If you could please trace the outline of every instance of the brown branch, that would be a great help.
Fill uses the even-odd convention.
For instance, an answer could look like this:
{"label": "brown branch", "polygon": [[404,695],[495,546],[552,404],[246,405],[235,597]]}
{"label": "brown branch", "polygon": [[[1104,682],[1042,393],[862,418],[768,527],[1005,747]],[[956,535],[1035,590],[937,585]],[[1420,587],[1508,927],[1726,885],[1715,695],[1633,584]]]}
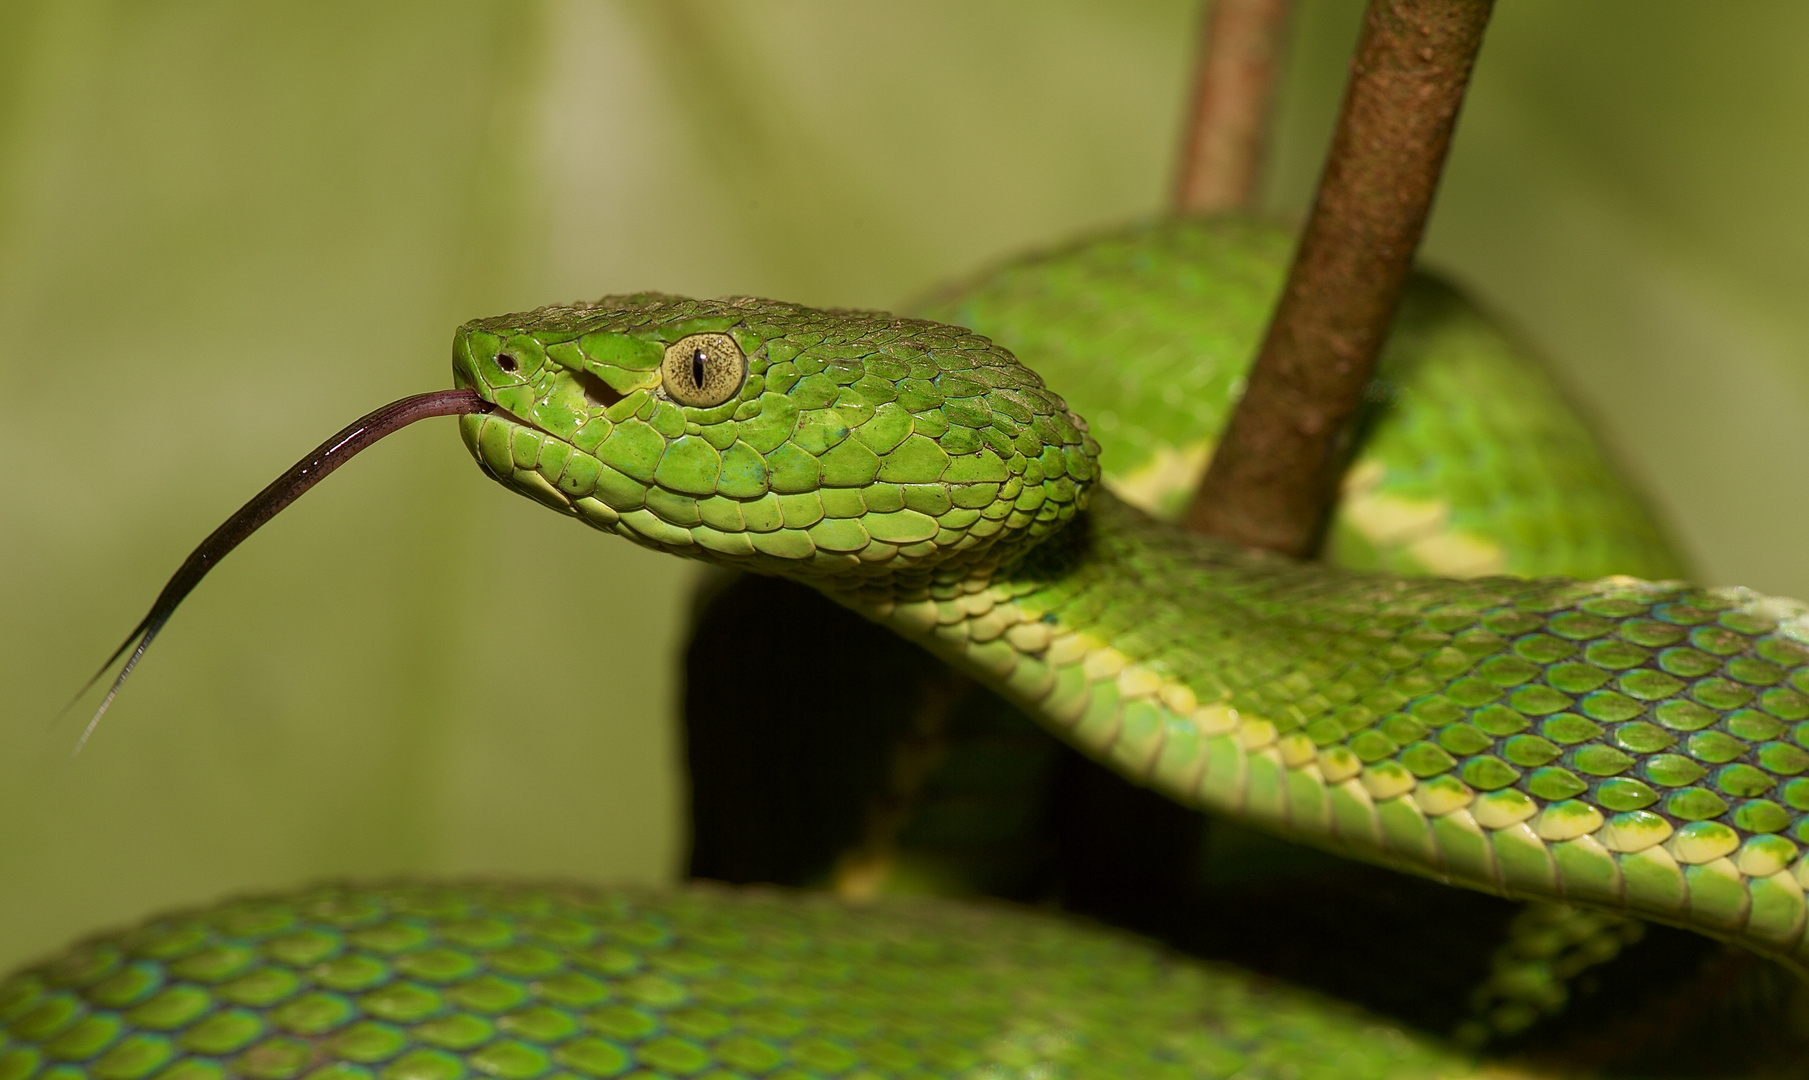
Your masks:
{"label": "brown branch", "polygon": [[1470,72],[1492,7],[1492,0],[1371,0],[1326,167],[1284,290],[1241,400],[1188,511],[1188,527],[1254,547],[1306,558],[1316,550],[1335,499],[1353,418],[1376,364],[1426,220]]}
{"label": "brown branch", "polygon": [[1291,0],[1212,0],[1203,19],[1191,114],[1175,189],[1175,209],[1182,214],[1204,214],[1248,209],[1254,201],[1256,183],[1262,160],[1278,52]]}

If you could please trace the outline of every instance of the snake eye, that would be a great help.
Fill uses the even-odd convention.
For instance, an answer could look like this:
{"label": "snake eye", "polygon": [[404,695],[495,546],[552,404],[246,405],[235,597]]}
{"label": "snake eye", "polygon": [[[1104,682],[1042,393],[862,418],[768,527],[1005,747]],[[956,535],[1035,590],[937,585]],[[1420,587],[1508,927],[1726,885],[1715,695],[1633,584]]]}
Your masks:
{"label": "snake eye", "polygon": [[667,394],[682,405],[707,408],[721,404],[738,393],[745,380],[747,363],[737,344],[729,335],[717,333],[691,334],[666,347],[662,369],[663,385]]}

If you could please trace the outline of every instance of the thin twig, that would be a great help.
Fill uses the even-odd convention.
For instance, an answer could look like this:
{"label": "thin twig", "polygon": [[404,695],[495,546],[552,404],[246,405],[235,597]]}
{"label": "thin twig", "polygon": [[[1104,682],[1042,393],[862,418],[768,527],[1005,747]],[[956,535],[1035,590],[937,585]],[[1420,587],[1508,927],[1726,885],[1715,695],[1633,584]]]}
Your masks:
{"label": "thin twig", "polygon": [[1206,214],[1249,209],[1254,201],[1256,184],[1264,155],[1270,104],[1281,40],[1291,0],[1212,0],[1204,13],[1191,112],[1175,192],[1175,209],[1181,214]]}
{"label": "thin twig", "polygon": [[1424,226],[1493,0],[1371,0],[1324,174],[1288,280],[1247,385],[1188,512],[1189,527],[1243,544],[1299,557],[1311,556],[1321,538],[1345,460],[1351,425],[1378,358]]}

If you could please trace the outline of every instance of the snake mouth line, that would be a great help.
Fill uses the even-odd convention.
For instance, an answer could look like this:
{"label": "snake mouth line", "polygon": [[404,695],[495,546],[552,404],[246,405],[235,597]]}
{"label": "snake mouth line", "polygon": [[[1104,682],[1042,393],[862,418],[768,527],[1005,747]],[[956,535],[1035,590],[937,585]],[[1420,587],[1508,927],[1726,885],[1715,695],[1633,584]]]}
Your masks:
{"label": "snake mouth line", "polygon": [[[572,454],[582,454],[592,457],[596,455],[580,448],[569,438],[555,433],[491,401],[491,408],[484,412],[485,418],[498,421],[510,426],[534,432],[546,440],[563,446]],[[495,479],[506,484],[517,483],[505,472],[498,472],[474,447],[474,455],[481,469]],[[544,484],[543,492],[553,492],[569,506],[570,502],[553,484],[553,479],[543,475],[536,469],[526,469],[526,473],[536,478],[539,484]]]}
{"label": "snake mouth line", "polygon": [[487,401],[488,408],[484,410],[473,410],[474,413],[480,413],[494,419],[501,420],[531,430],[569,446],[570,441],[532,422],[493,402]]}

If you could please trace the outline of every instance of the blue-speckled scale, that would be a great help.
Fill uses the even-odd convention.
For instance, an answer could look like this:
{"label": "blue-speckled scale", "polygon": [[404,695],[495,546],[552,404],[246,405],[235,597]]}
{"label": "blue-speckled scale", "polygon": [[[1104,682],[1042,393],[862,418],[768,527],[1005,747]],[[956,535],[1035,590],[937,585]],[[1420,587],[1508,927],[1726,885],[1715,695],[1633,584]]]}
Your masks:
{"label": "blue-speckled scale", "polygon": [[569,1080],[618,1077],[919,1078],[959,1076],[1401,1080],[1475,1076],[1462,1056],[1353,1009],[1221,967],[1183,960],[1131,938],[1011,909],[920,901],[853,907],[821,896],[699,888],[672,893],[469,883],[332,886],[235,901],[99,937],[0,984],[0,1078],[10,1080]]}

